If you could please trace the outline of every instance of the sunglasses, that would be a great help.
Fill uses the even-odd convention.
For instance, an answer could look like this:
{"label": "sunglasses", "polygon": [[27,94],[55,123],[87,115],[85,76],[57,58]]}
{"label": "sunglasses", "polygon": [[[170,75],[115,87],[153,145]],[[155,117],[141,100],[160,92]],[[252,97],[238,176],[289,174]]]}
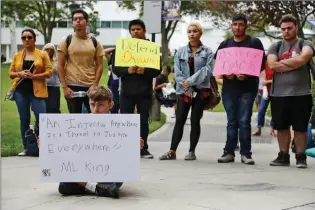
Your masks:
{"label": "sunglasses", "polygon": [[26,39],[31,40],[33,39],[33,36],[22,36],[21,38],[24,42]]}

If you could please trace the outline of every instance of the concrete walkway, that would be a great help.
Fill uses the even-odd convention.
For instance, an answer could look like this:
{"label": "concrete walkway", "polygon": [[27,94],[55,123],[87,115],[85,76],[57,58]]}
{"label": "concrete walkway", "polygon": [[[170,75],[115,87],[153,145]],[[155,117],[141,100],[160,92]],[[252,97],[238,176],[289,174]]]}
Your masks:
{"label": "concrete walkway", "polygon": [[[218,164],[217,159],[221,154],[224,146],[226,131],[226,118],[225,113],[215,113],[205,112],[202,122],[202,132],[199,144],[196,151],[197,161],[189,162],[182,160],[189,148],[189,119],[186,123],[183,139],[178,150],[178,161],[159,161],[158,156],[168,151],[174,123],[172,109],[162,109],[168,116],[166,124],[159,130],[151,135],[149,140],[150,150],[155,156],[155,160],[141,160],[141,183],[125,183],[121,189],[121,198],[117,200],[106,198],[98,198],[94,196],[64,197],[57,193],[58,183],[44,183],[40,181],[39,158],[22,157],[2,158],[2,210],[20,210],[24,209],[37,210],[96,210],[100,209],[113,210],[119,209],[134,210],[245,210],[280,210],[284,209],[301,210],[315,210],[315,159],[308,158],[309,168],[303,170],[295,168],[295,159],[291,154],[291,167],[270,167],[268,162],[276,157],[278,150],[276,140],[269,136],[269,128],[264,128],[262,137],[253,137],[253,156],[257,165],[251,166],[241,164],[239,155],[236,156],[236,162],[229,164]],[[255,126],[256,115],[254,113],[252,126]]]}

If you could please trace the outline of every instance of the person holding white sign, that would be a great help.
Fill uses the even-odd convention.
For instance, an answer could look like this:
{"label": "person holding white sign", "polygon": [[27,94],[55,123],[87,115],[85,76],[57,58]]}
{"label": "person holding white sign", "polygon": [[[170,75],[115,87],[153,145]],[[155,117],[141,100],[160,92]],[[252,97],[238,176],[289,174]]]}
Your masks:
{"label": "person holding white sign", "polygon": [[[98,196],[110,197],[115,198],[119,198],[119,189],[123,183],[88,183],[84,182],[76,183],[61,182],[59,185],[59,190],[60,194],[65,195],[81,195],[89,193],[90,194],[95,194]],[[114,103],[112,100],[112,94],[110,90],[101,86],[95,86],[90,88],[88,92],[89,101],[91,112],[94,114],[108,114]],[[140,148],[142,148],[144,144],[142,137],[140,140]]]}
{"label": "person holding white sign", "polygon": [[[241,162],[247,164],[253,165],[256,162],[252,159],[251,146],[251,119],[253,106],[258,90],[259,77],[255,76],[251,76],[246,74],[233,73],[235,74],[226,74],[218,76],[218,79],[223,79],[222,92],[222,100],[227,116],[227,139],[223,155],[218,160],[219,163],[223,163],[234,162],[236,145],[239,137],[240,145]],[[220,59],[224,60],[224,64],[221,70],[226,70],[227,68],[229,72],[235,72],[244,71],[247,66],[247,71],[263,71],[265,64],[264,47],[259,39],[246,34],[246,29],[248,28],[246,15],[242,14],[238,14],[233,17],[231,26],[234,36],[222,42],[219,47],[215,55],[216,65],[221,61]],[[262,61],[258,58],[255,59],[263,63],[260,66],[255,63],[250,63],[253,59],[247,57],[246,61],[241,61],[246,56],[251,55],[255,56],[257,49],[262,55]],[[230,48],[235,50],[233,55],[220,54],[218,51]],[[244,50],[248,53],[245,55],[240,55]],[[251,53],[253,49],[256,49],[255,53]],[[227,63],[230,61],[234,63]]]}

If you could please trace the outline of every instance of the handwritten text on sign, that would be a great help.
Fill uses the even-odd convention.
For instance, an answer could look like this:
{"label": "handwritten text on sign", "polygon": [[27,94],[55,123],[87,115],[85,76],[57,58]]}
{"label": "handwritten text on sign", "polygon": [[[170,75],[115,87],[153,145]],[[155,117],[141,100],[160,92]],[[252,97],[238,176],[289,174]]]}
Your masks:
{"label": "handwritten text on sign", "polygon": [[88,181],[101,182],[109,182],[140,181],[140,171],[139,173],[140,161],[139,153],[140,147],[140,119],[139,115],[121,115],[117,114],[113,115],[105,114],[40,114],[40,161],[42,176],[46,181],[73,182],[84,182]]}
{"label": "handwritten text on sign", "polygon": [[116,44],[115,66],[127,67],[132,66],[137,66],[157,69],[160,70],[160,46],[153,42],[147,41],[142,39],[126,38],[118,38]]}
{"label": "handwritten text on sign", "polygon": [[263,55],[264,52],[261,50],[251,48],[239,47],[229,47],[231,48],[226,48],[218,50],[214,69],[213,74],[215,76],[221,75],[242,74],[254,76],[258,76],[259,77],[261,70]]}

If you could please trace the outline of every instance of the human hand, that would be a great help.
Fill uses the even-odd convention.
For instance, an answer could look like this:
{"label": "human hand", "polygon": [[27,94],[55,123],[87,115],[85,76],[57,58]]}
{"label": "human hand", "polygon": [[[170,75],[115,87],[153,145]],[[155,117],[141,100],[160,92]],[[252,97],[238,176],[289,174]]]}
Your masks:
{"label": "human hand", "polygon": [[137,67],[136,72],[138,74],[143,74],[144,72],[144,68],[142,67]]}
{"label": "human hand", "polygon": [[63,88],[64,96],[67,98],[71,98],[71,95],[72,91],[69,87],[65,87]]}
{"label": "human hand", "polygon": [[188,91],[184,93],[186,94],[185,95],[191,98],[192,98],[192,92]]}
{"label": "human hand", "polygon": [[242,74],[237,74],[236,76],[238,80],[242,80],[240,81],[244,80],[247,76]]}
{"label": "human hand", "polygon": [[144,145],[144,139],[143,141],[142,137],[140,137],[140,149],[143,149]]}
{"label": "human hand", "polygon": [[189,86],[189,82],[186,80],[184,80],[182,85],[184,88],[188,88]]}
{"label": "human hand", "polygon": [[225,78],[231,80],[234,78],[234,74],[230,74],[232,75],[224,75]]}
{"label": "human hand", "polygon": [[29,79],[33,79],[34,75],[34,74],[29,71],[25,71],[25,75],[24,73],[25,78]]}
{"label": "human hand", "polygon": [[129,74],[133,74],[137,72],[136,71],[137,67],[133,66],[132,67],[128,67],[128,72]]}

